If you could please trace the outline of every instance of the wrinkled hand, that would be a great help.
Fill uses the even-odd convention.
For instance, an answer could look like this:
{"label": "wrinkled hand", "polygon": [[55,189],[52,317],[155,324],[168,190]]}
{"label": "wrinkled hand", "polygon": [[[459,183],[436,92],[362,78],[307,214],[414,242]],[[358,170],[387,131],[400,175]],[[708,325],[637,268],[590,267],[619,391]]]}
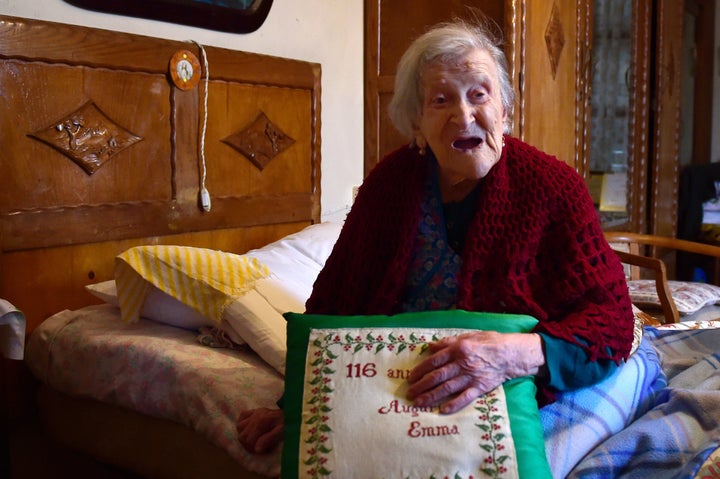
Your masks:
{"label": "wrinkled hand", "polygon": [[431,355],[410,372],[407,396],[418,407],[440,406],[440,413],[450,414],[458,411],[482,395],[492,391],[507,380],[518,377],[537,374],[539,370],[545,363],[540,336],[536,334],[510,333],[503,334],[490,331],[474,331],[455,336],[447,337],[429,344]]}
{"label": "wrinkled hand", "polygon": [[260,454],[270,452],[281,442],[283,435],[283,411],[279,409],[259,408],[242,412],[239,416],[236,425],[239,442],[250,452]]}

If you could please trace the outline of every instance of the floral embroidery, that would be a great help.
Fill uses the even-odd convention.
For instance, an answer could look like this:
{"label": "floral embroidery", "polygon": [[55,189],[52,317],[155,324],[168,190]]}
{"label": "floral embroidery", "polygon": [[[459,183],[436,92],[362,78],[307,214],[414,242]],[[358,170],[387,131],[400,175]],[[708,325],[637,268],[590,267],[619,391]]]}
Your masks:
{"label": "floral embroidery", "polygon": [[510,459],[509,455],[503,453],[505,446],[501,443],[506,437],[505,433],[499,432],[502,428],[498,423],[503,420],[503,416],[499,414],[496,405],[499,400],[495,391],[492,391],[484,396],[480,397],[475,408],[481,414],[477,417],[481,422],[475,425],[484,432],[480,446],[489,455],[485,458],[484,463],[487,467],[481,469],[488,477],[499,477],[508,470],[503,463]]}
{"label": "floral embroidery", "polygon": [[[321,339],[315,339],[312,344],[317,350],[313,353],[315,357],[311,363],[312,371],[309,381],[311,388],[311,396],[308,402],[311,414],[305,422],[309,435],[306,441],[308,448],[306,452],[308,457],[303,464],[312,467],[306,471],[310,477],[314,478],[330,476],[331,471],[326,468],[327,458],[323,456],[331,452],[332,448],[328,444],[328,433],[333,432],[327,424],[329,418],[327,414],[333,409],[326,405],[330,400],[330,395],[333,391],[330,376],[336,372],[331,366],[338,356],[330,350],[334,346],[339,346],[346,351],[352,350],[353,354],[362,350],[374,350],[375,354],[385,349],[399,354],[405,350],[423,352],[428,348],[428,340],[424,335],[418,336],[412,334],[406,339],[404,335],[395,336],[391,332],[385,339],[382,334],[374,335],[370,332],[364,337],[347,334],[343,337],[335,333],[329,333]],[[436,341],[438,337],[434,336],[429,341]]]}
{"label": "floral embroidery", "polygon": [[[305,417],[304,426],[306,432],[303,446],[305,455],[302,461],[306,468],[307,476],[315,479],[329,477],[333,472],[330,468],[328,456],[333,450],[330,436],[333,431],[328,424],[332,409],[329,405],[334,389],[332,377],[337,371],[334,365],[341,352],[355,354],[362,351],[377,354],[384,350],[399,356],[401,352],[420,354],[428,349],[428,343],[440,339],[434,333],[431,338],[421,334],[411,333],[406,335],[390,332],[386,334],[371,332],[364,335],[347,333],[330,332],[312,340],[310,351],[312,358],[306,381],[310,394],[306,396],[309,415]],[[477,427],[484,432],[479,447],[488,454],[478,472],[485,476],[494,477],[501,477],[509,470],[502,464],[513,457],[507,453],[513,450],[512,439],[503,430],[501,423],[506,420],[498,406],[504,400],[498,397],[497,390],[475,400],[475,410],[479,412]],[[427,479],[475,479],[474,475],[464,476],[456,474],[439,476],[432,475]],[[347,371],[359,374],[374,376],[378,372],[374,370]],[[507,449],[504,442],[511,442]]]}
{"label": "floral embroidery", "polygon": [[328,476],[332,473],[324,466],[328,459],[322,455],[330,453],[332,449],[327,445],[328,439],[327,434],[331,432],[331,428],[327,424],[328,419],[327,415],[332,409],[326,405],[329,401],[329,394],[334,391],[330,386],[331,380],[329,376],[336,372],[330,366],[337,357],[328,348],[323,346],[321,340],[317,339],[312,344],[319,348],[314,353],[315,358],[312,362],[312,375],[309,382],[312,394],[309,402],[311,415],[305,422],[309,435],[305,442],[308,448],[306,452],[308,457],[303,463],[311,467],[307,472],[309,476],[315,478],[323,476]]}

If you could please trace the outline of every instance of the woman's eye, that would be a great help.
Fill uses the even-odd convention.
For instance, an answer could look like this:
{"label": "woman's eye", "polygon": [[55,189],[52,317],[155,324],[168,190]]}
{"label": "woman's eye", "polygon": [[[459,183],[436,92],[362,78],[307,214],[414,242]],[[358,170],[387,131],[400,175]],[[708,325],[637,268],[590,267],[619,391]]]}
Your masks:
{"label": "woman's eye", "polygon": [[436,96],[431,99],[431,104],[436,105],[440,105],[445,103],[445,97],[443,96]]}
{"label": "woman's eye", "polygon": [[477,100],[481,100],[485,98],[486,95],[487,94],[483,91],[477,90],[479,91],[474,91],[471,95],[472,98]]}

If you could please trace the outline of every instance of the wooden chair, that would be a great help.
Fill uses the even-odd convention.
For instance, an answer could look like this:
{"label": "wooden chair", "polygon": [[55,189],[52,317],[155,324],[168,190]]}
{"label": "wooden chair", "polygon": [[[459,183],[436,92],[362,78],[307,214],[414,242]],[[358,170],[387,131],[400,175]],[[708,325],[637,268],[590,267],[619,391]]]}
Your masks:
{"label": "wooden chair", "polygon": [[[669,250],[687,252],[714,258],[720,260],[720,246],[678,239],[670,237],[624,232],[607,231],[604,236],[616,252],[623,263],[630,265],[630,280],[641,279],[641,269],[652,270],[656,288],[663,314],[665,323],[678,322],[681,316],[671,295],[668,283],[668,269],[664,260],[659,258],[661,252]],[[627,245],[627,252],[622,249],[623,244]]]}

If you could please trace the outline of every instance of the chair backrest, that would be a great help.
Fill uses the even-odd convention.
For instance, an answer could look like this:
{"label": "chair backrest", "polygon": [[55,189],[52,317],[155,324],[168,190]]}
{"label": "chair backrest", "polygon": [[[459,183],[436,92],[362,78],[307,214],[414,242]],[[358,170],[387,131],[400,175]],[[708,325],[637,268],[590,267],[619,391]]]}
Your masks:
{"label": "chair backrest", "polygon": [[714,258],[717,262],[720,258],[720,246],[713,245],[663,236],[623,232],[607,231],[605,235],[606,239],[617,253],[621,261],[625,264],[630,265],[630,272],[629,279],[640,279],[640,269],[653,271],[656,289],[666,323],[679,322],[679,312],[670,292],[668,273],[666,266],[663,260],[653,256],[653,252],[658,248],[662,248],[696,254]]}

